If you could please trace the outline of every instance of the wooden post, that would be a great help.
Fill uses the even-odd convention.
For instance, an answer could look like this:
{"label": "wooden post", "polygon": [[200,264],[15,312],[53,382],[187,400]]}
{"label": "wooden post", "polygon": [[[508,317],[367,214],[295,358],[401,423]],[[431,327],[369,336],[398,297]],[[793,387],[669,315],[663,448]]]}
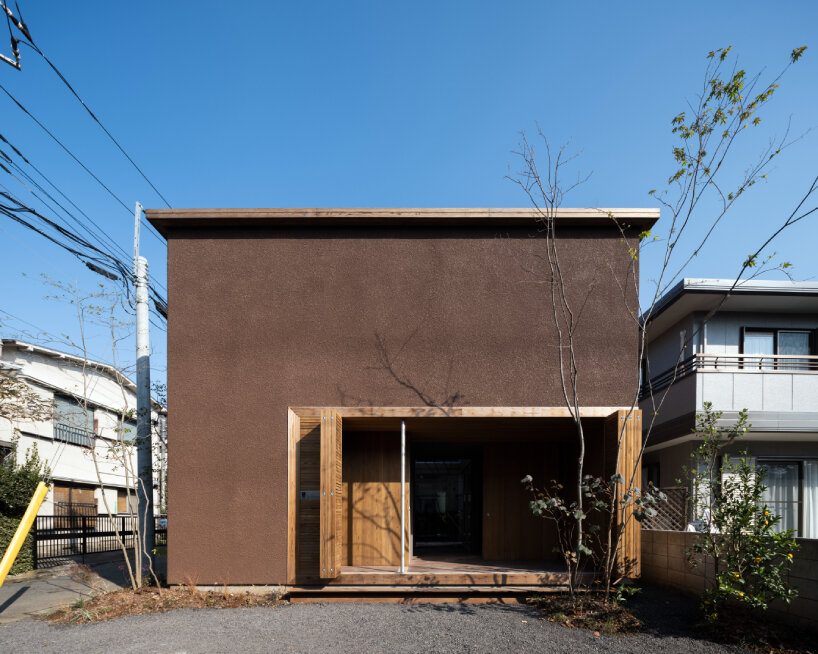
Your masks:
{"label": "wooden post", "polygon": [[342,465],[342,430],[341,417],[336,410],[326,409],[321,411],[320,478],[320,578],[333,578],[339,576],[343,562],[343,540]]}
{"label": "wooden post", "polygon": [[[620,485],[616,498],[617,504],[622,498],[626,487],[642,488],[641,461],[639,457],[641,447],[642,431],[641,410],[617,410],[606,418],[604,431],[606,456],[606,475],[611,475],[617,472],[625,479],[624,487]],[[617,567],[620,573],[631,578],[639,578],[641,571],[641,525],[633,516],[633,502],[620,510],[619,519],[624,520],[625,524],[617,554]],[[621,439],[618,465],[616,459],[617,445]]]}

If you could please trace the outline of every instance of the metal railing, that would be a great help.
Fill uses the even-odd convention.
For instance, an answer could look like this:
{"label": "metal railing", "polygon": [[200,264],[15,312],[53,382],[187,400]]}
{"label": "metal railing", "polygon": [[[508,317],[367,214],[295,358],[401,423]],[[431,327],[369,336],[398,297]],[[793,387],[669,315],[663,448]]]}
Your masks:
{"label": "metal railing", "polygon": [[818,373],[818,355],[776,355],[742,354],[729,355],[717,354],[695,354],[683,360],[676,366],[672,367],[653,377],[640,388],[639,398],[643,399],[696,371],[749,372],[813,372]]}
{"label": "metal railing", "polygon": [[54,440],[90,448],[94,442],[92,436],[86,429],[63,423],[54,423]]}
{"label": "metal railing", "polygon": [[[71,557],[81,556],[83,564],[87,554],[116,551],[120,549],[116,534],[117,529],[126,546],[132,549],[136,543],[135,528],[136,517],[131,515],[113,516],[102,514],[93,516],[85,515],[61,516],[37,516],[31,530],[34,564],[34,568],[42,567],[43,563],[54,562]],[[166,516],[155,516],[155,545],[167,545]]]}

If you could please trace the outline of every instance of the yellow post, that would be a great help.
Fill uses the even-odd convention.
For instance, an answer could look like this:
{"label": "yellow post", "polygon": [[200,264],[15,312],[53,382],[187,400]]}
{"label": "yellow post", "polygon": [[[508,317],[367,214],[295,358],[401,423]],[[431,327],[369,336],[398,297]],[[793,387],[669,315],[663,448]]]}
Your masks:
{"label": "yellow post", "polygon": [[49,490],[49,486],[43,482],[40,481],[27,509],[0,563],[0,587],[1,587],[19,552],[28,534],[41,505]]}

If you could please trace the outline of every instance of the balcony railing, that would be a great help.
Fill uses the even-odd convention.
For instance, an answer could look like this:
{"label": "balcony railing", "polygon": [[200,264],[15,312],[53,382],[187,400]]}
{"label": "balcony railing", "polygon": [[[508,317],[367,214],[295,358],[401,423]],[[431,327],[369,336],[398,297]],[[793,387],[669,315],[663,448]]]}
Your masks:
{"label": "balcony railing", "polygon": [[58,441],[64,442],[85,447],[91,447],[93,443],[92,435],[85,429],[62,423],[54,423],[54,439]]}
{"label": "balcony railing", "polygon": [[775,355],[741,354],[730,355],[714,354],[697,354],[684,359],[676,366],[668,369],[653,377],[647,382],[642,384],[640,391],[640,400],[661,390],[692,373],[697,371],[734,372],[791,373],[795,372],[808,373],[818,373],[818,355]]}

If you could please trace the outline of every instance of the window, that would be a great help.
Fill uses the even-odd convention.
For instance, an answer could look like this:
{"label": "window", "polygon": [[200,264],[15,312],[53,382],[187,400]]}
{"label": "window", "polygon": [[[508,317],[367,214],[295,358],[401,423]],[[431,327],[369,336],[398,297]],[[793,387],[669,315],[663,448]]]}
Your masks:
{"label": "window", "polygon": [[778,526],[781,530],[792,529],[796,530],[796,535],[807,538],[818,538],[818,460],[759,460],[757,465],[765,470],[764,484],[766,488],[762,499],[772,512],[783,517]]}
{"label": "window", "polygon": [[123,442],[128,443],[135,443],[137,436],[137,426],[135,422],[131,421],[125,421],[120,425],[121,433],[121,438]]}
{"label": "window", "polygon": [[[130,493],[125,489],[117,489],[117,513],[133,513],[138,514],[137,503],[137,498],[135,492],[131,491]],[[130,511],[128,507],[130,503]]]}
{"label": "window", "polygon": [[95,426],[94,419],[94,411],[92,407],[84,406],[72,398],[61,396],[55,396],[54,433],[55,440],[91,448],[93,441],[93,435]]}
{"label": "window", "polygon": [[[809,356],[811,352],[810,341],[811,332],[801,331],[786,331],[782,330],[778,332],[778,354],[790,356],[797,355],[805,355]],[[809,361],[805,359],[794,359],[787,361],[779,361],[778,367],[784,369],[807,369]]]}
{"label": "window", "polygon": [[742,359],[742,367],[769,370],[775,369],[808,370],[810,363],[808,359],[790,358],[776,358],[783,357],[809,356],[812,352],[812,332],[808,330],[770,329],[761,329],[744,327],[742,333],[741,354],[755,355],[751,358]]}

